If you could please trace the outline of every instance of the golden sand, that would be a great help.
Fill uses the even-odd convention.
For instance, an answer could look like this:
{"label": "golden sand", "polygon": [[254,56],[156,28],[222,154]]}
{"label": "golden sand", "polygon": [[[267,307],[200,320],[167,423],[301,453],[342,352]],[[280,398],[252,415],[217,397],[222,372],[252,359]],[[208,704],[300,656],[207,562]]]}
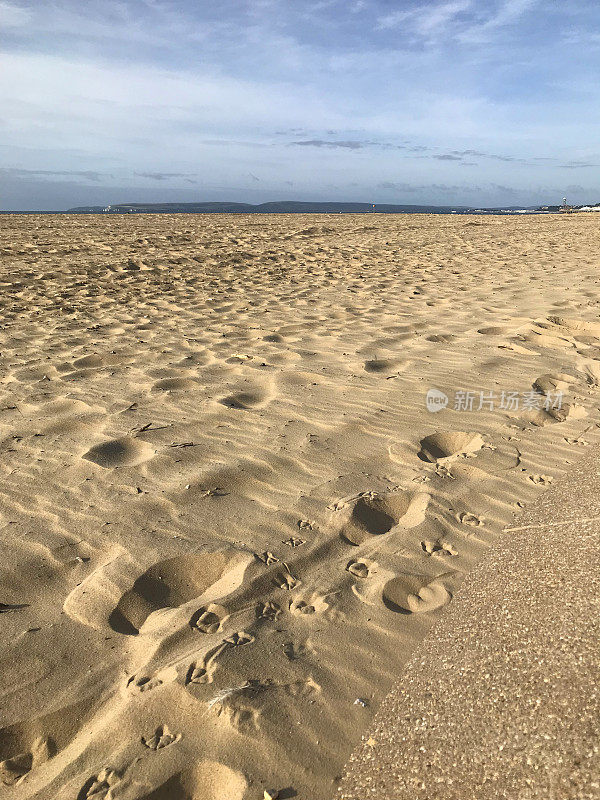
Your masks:
{"label": "golden sand", "polygon": [[[600,331],[596,220],[585,216],[510,217],[338,215],[239,216],[1,216],[0,543],[0,795],[47,800],[255,800],[269,792],[305,800],[332,798],[342,767],[403,665],[456,592],[464,575],[504,541],[510,520],[597,440]],[[432,414],[425,406],[430,387],[449,396],[447,408]],[[457,391],[472,392],[473,411],[453,409]],[[501,401],[501,392],[518,394],[520,406]],[[560,409],[547,400],[561,392]]]}

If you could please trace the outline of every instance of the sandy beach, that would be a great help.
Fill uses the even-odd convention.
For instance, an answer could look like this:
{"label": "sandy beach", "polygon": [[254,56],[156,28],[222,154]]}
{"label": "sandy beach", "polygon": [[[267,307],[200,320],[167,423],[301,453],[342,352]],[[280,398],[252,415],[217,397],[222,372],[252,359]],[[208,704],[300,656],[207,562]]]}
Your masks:
{"label": "sandy beach", "polygon": [[343,768],[402,669],[469,573],[505,542],[516,517],[600,439],[600,292],[595,215],[501,216],[362,215],[1,215],[0,440],[0,796],[15,800],[260,800],[264,797],[328,800],[336,795]]}

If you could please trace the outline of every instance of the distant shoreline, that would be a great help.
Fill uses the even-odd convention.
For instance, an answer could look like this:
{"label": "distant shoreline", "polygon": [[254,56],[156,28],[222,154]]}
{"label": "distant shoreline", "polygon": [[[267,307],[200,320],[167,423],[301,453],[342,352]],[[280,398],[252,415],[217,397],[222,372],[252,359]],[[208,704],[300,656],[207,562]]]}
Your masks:
{"label": "distant shoreline", "polygon": [[160,203],[121,203],[104,206],[96,205],[74,207],[59,211],[0,211],[0,214],[97,214],[101,215],[128,214],[226,214],[237,215],[260,214],[318,214],[322,215],[355,214],[408,214],[465,215],[520,215],[560,213],[565,210],[572,212],[600,210],[600,206],[571,206],[564,208],[559,205],[486,207],[429,205],[383,204],[336,202],[272,201],[260,204],[252,204],[236,202]]}
{"label": "distant shoreline", "polygon": [[0,211],[0,215],[70,215],[71,214],[101,216],[154,214],[157,215],[173,214],[188,215],[212,215],[217,214],[233,216],[244,216],[311,215],[319,216],[357,215],[371,214],[376,215],[409,215],[413,214],[426,215],[451,215],[462,216],[466,215],[487,216],[521,216],[558,214],[559,210],[517,209],[429,209],[425,211],[417,210],[395,211],[318,211],[314,210],[306,211],[215,211],[159,210],[144,209],[112,211],[70,209],[66,210],[24,210]]}

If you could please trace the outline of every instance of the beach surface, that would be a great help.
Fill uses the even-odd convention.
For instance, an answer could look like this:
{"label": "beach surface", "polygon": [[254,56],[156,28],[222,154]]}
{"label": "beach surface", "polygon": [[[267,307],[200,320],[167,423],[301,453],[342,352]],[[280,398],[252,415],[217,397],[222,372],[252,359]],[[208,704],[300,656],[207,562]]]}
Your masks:
{"label": "beach surface", "polygon": [[[596,219],[585,215],[495,218],[490,216],[248,215],[1,216],[0,439],[0,794],[10,800],[261,800],[267,793],[302,800],[326,800],[338,795],[344,765],[371,725],[376,710],[465,581],[507,545],[521,513],[599,443],[600,325]],[[511,586],[511,574],[490,576]]]}
{"label": "beach surface", "polygon": [[600,615],[600,457],[596,449],[527,510],[516,526],[505,529],[509,540],[469,574],[457,596],[408,663],[403,674],[378,711],[376,720],[351,760],[339,800],[367,800],[371,798],[458,800],[597,800],[600,796]]}

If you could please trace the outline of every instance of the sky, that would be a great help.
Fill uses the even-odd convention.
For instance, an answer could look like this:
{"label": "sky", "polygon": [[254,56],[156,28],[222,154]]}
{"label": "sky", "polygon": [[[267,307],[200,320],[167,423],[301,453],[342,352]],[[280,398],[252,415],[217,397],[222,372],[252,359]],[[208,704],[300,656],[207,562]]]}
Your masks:
{"label": "sky", "polygon": [[75,206],[128,202],[320,200],[382,203],[487,206],[557,204],[565,196],[573,203],[600,203],[600,2],[594,0],[198,0],[0,0],[0,210],[63,210]]}

